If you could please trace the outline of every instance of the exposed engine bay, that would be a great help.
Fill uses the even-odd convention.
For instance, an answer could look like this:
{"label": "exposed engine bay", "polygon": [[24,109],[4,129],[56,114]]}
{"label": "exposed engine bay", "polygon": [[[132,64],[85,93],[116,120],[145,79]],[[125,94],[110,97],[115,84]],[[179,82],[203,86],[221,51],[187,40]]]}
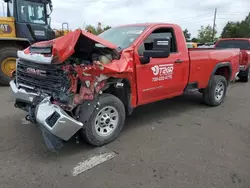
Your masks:
{"label": "exposed engine bay", "polygon": [[[66,141],[72,137],[88,120],[92,113],[98,105],[98,97],[109,88],[123,86],[123,83],[120,83],[123,77],[127,72],[123,70],[127,66],[121,67],[119,50],[115,49],[111,44],[105,45],[96,41],[95,37],[91,35],[87,37],[81,34],[81,31],[74,31],[66,37],[57,39],[52,41],[37,43],[23,51],[19,51],[14,81],[10,83],[11,88],[15,95],[16,99],[15,107],[22,109],[29,113],[25,118],[35,124],[41,125],[42,130],[46,143],[49,148],[56,148],[59,142],[58,139]],[[84,111],[84,115],[79,116]]]}
{"label": "exposed engine bay", "polygon": [[[86,100],[93,100],[96,94],[97,95],[105,89],[106,89],[108,76],[101,73],[104,69],[103,65],[106,65],[110,63],[115,59],[119,59],[119,54],[112,50],[99,44],[86,46],[85,40],[79,40],[76,45],[74,54],[61,63],[42,64],[37,62],[27,61],[26,56],[29,56],[29,54],[26,55],[22,54],[17,61],[16,79],[19,86],[24,88],[29,91],[36,92],[43,94],[44,96],[49,95],[54,104],[58,105],[67,111],[71,111],[78,105],[82,103]],[[37,46],[35,53],[39,53],[43,55],[44,48],[39,49]],[[88,47],[93,45],[93,48]],[[30,49],[32,50],[32,45]]]}

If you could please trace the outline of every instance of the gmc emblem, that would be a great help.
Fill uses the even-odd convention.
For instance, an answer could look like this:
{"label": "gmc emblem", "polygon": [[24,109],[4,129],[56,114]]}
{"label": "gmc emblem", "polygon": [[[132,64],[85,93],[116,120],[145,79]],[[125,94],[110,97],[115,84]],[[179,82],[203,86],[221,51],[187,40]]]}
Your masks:
{"label": "gmc emblem", "polygon": [[46,76],[46,71],[33,68],[27,68],[26,71],[27,73],[32,74],[39,76]]}

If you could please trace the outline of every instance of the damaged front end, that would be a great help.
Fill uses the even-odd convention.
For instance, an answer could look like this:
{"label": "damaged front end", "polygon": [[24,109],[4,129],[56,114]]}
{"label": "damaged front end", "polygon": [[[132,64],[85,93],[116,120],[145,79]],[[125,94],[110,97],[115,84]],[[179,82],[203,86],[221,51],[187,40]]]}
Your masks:
{"label": "damaged front end", "polygon": [[76,135],[79,130],[84,128],[84,124],[86,123],[93,112],[98,106],[98,97],[110,87],[110,84],[117,83],[113,79],[123,78],[132,79],[131,74],[133,66],[129,64],[129,59],[121,54],[115,45],[84,31],[77,30],[65,36],[51,41],[37,43],[23,51],[19,51],[16,68],[15,78],[9,83],[16,99],[15,106],[27,112],[26,120],[38,125],[42,131],[46,145],[49,149],[54,150],[60,149],[64,142]]}

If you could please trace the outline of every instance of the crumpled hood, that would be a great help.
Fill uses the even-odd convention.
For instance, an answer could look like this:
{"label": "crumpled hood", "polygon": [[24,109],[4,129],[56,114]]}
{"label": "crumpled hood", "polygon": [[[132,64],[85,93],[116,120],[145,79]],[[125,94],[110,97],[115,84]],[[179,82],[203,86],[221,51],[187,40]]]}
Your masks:
{"label": "crumpled hood", "polygon": [[[98,43],[109,48],[114,50],[118,48],[119,47],[97,36],[85,31],[81,30],[76,30],[64,36],[48,41],[39,42],[32,45],[31,47],[52,47],[52,51],[53,59],[56,59],[57,62],[61,63],[63,62],[71,56],[75,51],[75,47],[80,37],[82,36],[82,40],[86,42],[82,42],[90,45],[94,45]],[[30,53],[30,47],[24,50],[25,55]]]}

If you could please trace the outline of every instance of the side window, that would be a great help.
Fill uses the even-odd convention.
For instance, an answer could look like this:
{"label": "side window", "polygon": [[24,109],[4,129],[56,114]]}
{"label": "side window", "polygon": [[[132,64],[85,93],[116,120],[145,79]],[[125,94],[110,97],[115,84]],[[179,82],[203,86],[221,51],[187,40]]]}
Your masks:
{"label": "side window", "polygon": [[155,30],[140,44],[140,45],[138,49],[138,53],[141,57],[142,56],[144,51],[147,50],[152,50],[153,46],[153,43],[154,39],[159,38],[170,38],[171,42],[171,53],[173,53],[177,52],[176,37],[175,39],[174,30],[171,28],[160,28]]}

